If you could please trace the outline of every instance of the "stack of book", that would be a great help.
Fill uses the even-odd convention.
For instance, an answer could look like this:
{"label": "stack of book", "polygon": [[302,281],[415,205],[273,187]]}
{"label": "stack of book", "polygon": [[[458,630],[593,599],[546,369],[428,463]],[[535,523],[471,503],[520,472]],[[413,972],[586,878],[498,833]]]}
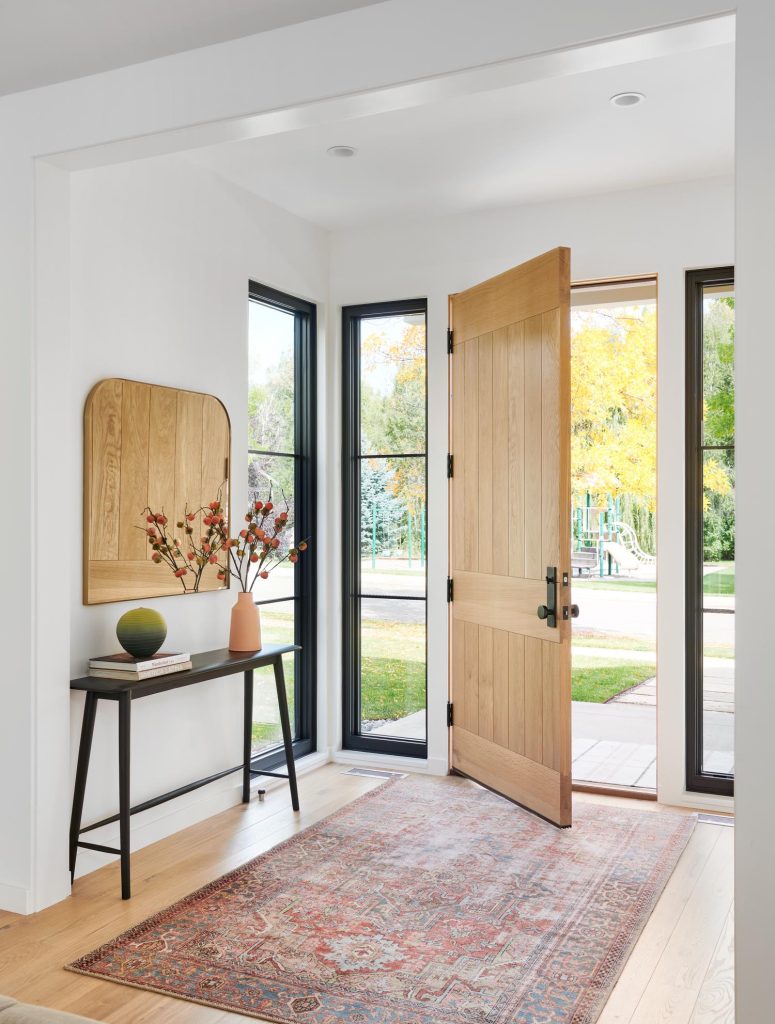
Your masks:
{"label": "stack of book", "polygon": [[193,667],[189,653],[159,652],[150,658],[136,658],[122,651],[122,653],[89,659],[89,675],[102,678],[130,681],[138,681],[187,670]]}

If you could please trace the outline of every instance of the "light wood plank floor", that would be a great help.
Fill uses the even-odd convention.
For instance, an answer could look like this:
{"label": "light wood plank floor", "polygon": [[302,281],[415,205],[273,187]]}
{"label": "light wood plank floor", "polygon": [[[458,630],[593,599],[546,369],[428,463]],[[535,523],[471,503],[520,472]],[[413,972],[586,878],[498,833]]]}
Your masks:
{"label": "light wood plank floor", "polygon": [[[379,784],[378,780],[346,775],[343,765],[329,765],[300,778],[301,814],[293,815],[285,787],[269,791],[265,802],[236,807],[133,854],[133,899],[121,902],[117,862],[77,881],[71,898],[28,918],[0,912],[0,991],[18,999],[50,1006],[115,1024],[231,1024],[252,1019],[66,972],[61,967],[213,879],[322,818]],[[732,961],[732,866],[733,828],[699,823],[651,918],[645,928],[598,1022],[607,1024],[732,1024],[734,1019]],[[626,800],[576,793],[575,801],[630,803]],[[657,803],[637,802],[638,809],[659,814]]]}

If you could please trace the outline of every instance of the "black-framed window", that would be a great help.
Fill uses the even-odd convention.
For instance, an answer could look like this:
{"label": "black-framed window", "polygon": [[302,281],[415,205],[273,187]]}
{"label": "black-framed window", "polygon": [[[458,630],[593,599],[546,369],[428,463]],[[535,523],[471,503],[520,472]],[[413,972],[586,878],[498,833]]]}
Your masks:
{"label": "black-framed window", "polygon": [[418,757],[427,756],[427,456],[427,386],[426,299],[349,306],[343,309],[343,742],[345,748]]}
{"label": "black-framed window", "polygon": [[686,742],[686,789],[732,796],[734,775],[735,607],[735,420],[734,364],[735,324],[734,267],[688,271],[686,278]]}
{"label": "black-framed window", "polygon": [[[271,484],[275,505],[287,500],[294,527],[294,542],[311,537],[309,548],[295,567],[288,563],[272,572],[268,580],[257,580],[253,592],[260,610],[263,642],[296,642],[303,650],[285,659],[285,676],[294,734],[294,753],[297,758],[315,749],[316,695],[316,553],[319,540],[316,535],[316,366],[316,305],[250,281],[249,300],[248,446],[247,464],[249,500],[264,499]],[[284,761],[274,678],[270,670],[255,671],[253,742],[254,762],[268,769]]]}

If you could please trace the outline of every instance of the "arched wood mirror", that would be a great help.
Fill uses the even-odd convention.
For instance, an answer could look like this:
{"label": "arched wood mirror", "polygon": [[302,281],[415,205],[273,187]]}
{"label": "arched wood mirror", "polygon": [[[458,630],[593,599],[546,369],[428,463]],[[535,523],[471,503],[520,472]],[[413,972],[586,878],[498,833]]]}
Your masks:
{"label": "arched wood mirror", "polygon": [[[223,404],[214,396],[111,377],[96,384],[87,398],[84,416],[84,457],[83,600],[86,605],[183,594],[183,588],[167,566],[153,563],[145,529],[145,508],[164,513],[173,524],[182,518],[186,508],[193,511],[220,497],[224,509],[229,510],[230,422]],[[202,577],[199,592],[225,589],[229,583],[218,581],[215,568],[209,566]]]}

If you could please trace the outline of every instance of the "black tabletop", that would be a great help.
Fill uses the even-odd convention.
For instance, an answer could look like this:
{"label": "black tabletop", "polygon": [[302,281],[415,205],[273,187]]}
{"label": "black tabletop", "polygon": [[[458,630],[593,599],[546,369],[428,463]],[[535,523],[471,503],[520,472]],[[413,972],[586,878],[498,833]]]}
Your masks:
{"label": "black tabletop", "polygon": [[137,681],[106,679],[96,676],[87,676],[72,680],[69,687],[74,690],[90,691],[106,697],[117,696],[127,692],[134,698],[186,686],[216,678],[272,664],[279,656],[297,651],[301,648],[293,644],[281,645],[265,644],[259,652],[234,653],[226,649],[217,650],[191,655],[192,669]]}

